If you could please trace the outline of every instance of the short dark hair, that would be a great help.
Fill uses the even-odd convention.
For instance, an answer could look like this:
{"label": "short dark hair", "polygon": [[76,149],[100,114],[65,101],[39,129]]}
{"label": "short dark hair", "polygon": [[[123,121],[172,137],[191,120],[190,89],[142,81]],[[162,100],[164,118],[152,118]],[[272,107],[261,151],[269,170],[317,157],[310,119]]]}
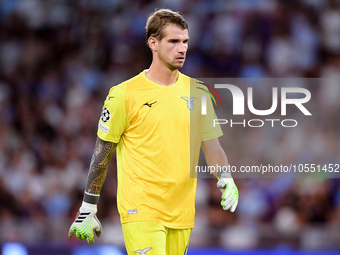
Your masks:
{"label": "short dark hair", "polygon": [[169,9],[159,9],[150,15],[148,19],[145,27],[146,31],[146,39],[148,40],[151,36],[156,38],[157,40],[161,40],[164,36],[164,27],[168,24],[174,24],[178,26],[183,29],[188,29],[188,25],[182,16],[177,12],[175,12]]}

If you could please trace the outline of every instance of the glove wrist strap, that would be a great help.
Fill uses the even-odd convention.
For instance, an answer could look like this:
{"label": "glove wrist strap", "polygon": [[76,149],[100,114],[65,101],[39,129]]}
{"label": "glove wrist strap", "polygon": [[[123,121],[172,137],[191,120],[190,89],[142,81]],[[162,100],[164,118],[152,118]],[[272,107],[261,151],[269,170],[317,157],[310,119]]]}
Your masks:
{"label": "glove wrist strap", "polygon": [[223,173],[217,174],[218,181],[219,180],[222,178],[231,178],[232,180],[232,176],[231,173],[227,172],[229,173]]}
{"label": "glove wrist strap", "polygon": [[100,195],[99,194],[95,194],[89,193],[85,191],[84,194],[83,201],[90,204],[97,205],[97,204],[99,200]]}
{"label": "glove wrist strap", "polygon": [[84,201],[83,201],[79,211],[82,212],[91,212],[96,213],[97,211],[97,205],[88,203]]}

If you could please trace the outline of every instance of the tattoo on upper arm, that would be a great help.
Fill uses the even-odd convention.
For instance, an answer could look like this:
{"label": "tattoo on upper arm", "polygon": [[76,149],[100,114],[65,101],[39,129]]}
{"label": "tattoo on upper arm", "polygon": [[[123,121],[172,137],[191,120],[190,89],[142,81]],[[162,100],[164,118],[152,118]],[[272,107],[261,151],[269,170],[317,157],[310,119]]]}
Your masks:
{"label": "tattoo on upper arm", "polygon": [[104,141],[97,137],[97,139],[94,152],[91,160],[90,167],[87,179],[86,191],[90,193],[99,194],[107,174],[107,169],[111,158],[117,146],[117,143],[108,142]]}

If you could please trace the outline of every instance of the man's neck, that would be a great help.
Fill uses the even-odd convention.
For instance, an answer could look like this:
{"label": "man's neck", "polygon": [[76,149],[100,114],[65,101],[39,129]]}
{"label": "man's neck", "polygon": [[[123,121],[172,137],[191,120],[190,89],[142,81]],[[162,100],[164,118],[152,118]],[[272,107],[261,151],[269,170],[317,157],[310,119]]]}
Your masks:
{"label": "man's neck", "polygon": [[176,83],[176,82],[178,78],[178,70],[173,70],[173,71],[164,66],[156,68],[155,66],[151,65],[151,66],[145,73],[146,76],[152,81],[158,84],[165,86],[170,86]]}

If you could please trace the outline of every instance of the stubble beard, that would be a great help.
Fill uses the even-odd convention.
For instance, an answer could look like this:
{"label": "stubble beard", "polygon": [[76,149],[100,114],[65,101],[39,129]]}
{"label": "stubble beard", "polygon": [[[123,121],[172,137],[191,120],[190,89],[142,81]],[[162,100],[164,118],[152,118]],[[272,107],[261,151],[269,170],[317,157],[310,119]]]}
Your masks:
{"label": "stubble beard", "polygon": [[159,58],[164,64],[164,65],[172,71],[178,70],[179,69],[183,67],[185,60],[185,58],[183,62],[184,63],[173,63],[177,60],[175,59],[172,61],[170,61],[163,57],[163,56],[160,52],[159,57]]}
{"label": "stubble beard", "polygon": [[183,67],[184,63],[185,62],[181,63],[175,65],[168,62],[165,62],[165,65],[172,71],[173,71],[177,70]]}

